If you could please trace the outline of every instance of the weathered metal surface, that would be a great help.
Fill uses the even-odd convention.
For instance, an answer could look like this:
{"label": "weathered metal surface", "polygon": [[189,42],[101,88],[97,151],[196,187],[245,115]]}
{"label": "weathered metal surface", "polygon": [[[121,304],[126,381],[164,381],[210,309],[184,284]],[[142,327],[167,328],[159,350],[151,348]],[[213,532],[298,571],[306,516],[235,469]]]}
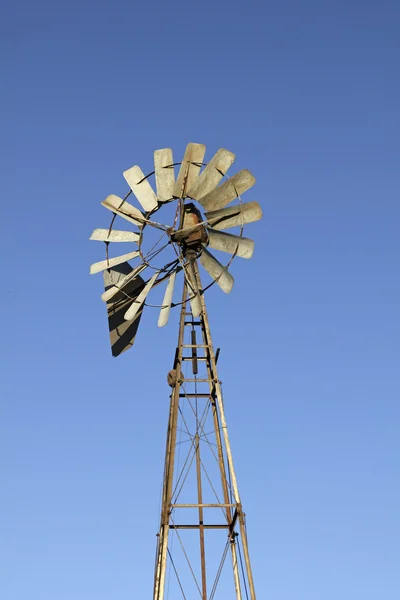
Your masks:
{"label": "weathered metal surface", "polygon": [[[144,287],[145,283],[142,278],[139,276],[127,286],[126,290],[133,299],[124,302],[126,297],[121,294],[115,297],[112,301],[107,303],[107,310],[111,349],[113,357],[118,356],[133,346],[140,321],[142,311],[138,312],[135,321],[127,322],[124,318],[124,314],[136,297]],[[124,263],[112,269],[103,272],[105,290],[116,285],[120,280],[128,275],[133,270],[128,263]]]}
{"label": "weathered metal surface", "polygon": [[186,148],[178,176],[175,186],[173,195],[177,198],[182,198],[187,195],[186,191],[193,186],[195,181],[199,174],[206,150],[205,144],[189,143]]}
{"label": "weathered metal surface", "polygon": [[247,170],[242,170],[206,195],[200,198],[199,201],[206,210],[215,210],[223,208],[238,197],[244,193],[254,185],[256,181],[254,176]]}
{"label": "weathered metal surface", "polygon": [[104,207],[125,219],[126,220],[136,225],[141,226],[143,223],[143,215],[140,210],[133,206],[129,203],[121,198],[113,194],[111,194],[101,203]]}
{"label": "weathered metal surface", "polygon": [[136,165],[129,169],[124,171],[123,175],[135,196],[145,211],[148,212],[154,210],[158,205],[157,197],[149,182],[146,178],[140,167]]}
{"label": "weathered metal surface", "polygon": [[107,242],[136,242],[139,238],[139,234],[135,232],[118,230],[114,230],[98,228],[94,230],[89,239],[91,240]]}
{"label": "weathered metal surface", "polygon": [[[200,553],[201,571],[202,581],[201,590],[202,600],[207,600],[207,585],[206,564],[205,547],[204,524],[204,510],[202,506],[203,501],[202,486],[201,458],[200,451],[200,439],[198,433],[196,433],[194,442],[196,451],[196,473],[198,497],[198,511],[199,525],[200,547]],[[192,333],[196,333],[193,330]]]}
{"label": "weathered metal surface", "polygon": [[254,241],[250,239],[223,232],[213,231],[211,227],[208,231],[209,247],[221,251],[232,254],[236,253],[237,256],[248,259],[252,257],[254,250]]}
{"label": "weathered metal surface", "polygon": [[147,296],[155,282],[160,272],[156,272],[150,279],[140,293],[135,301],[132,305],[126,312],[124,316],[125,320],[129,321],[133,320],[143,304]]}
{"label": "weathered metal surface", "polygon": [[156,182],[157,197],[160,202],[171,200],[173,197],[173,193],[175,184],[174,167],[169,165],[173,165],[173,158],[172,149],[168,148],[156,150],[154,154],[155,178]]}
{"label": "weathered metal surface", "polygon": [[141,254],[137,251],[133,251],[135,252],[128,253],[114,258],[110,258],[105,260],[94,263],[90,266],[90,274],[95,274],[118,265],[125,262],[138,257]]}
{"label": "weathered metal surface", "polygon": [[256,202],[248,202],[250,203],[236,205],[236,206],[208,212],[206,212],[205,216],[212,228],[217,231],[231,228],[260,220],[262,217],[262,211],[260,205]]}
{"label": "weathered metal surface", "polygon": [[235,160],[235,154],[223,148],[218,150],[207,165],[204,170],[196,179],[194,183],[191,187],[187,186],[187,195],[192,198],[198,200],[209,193],[216,188],[218,184],[226,173]]}
{"label": "weathered metal surface", "polygon": [[203,220],[200,212],[196,206],[192,203],[186,203],[183,217],[182,229],[180,229],[171,235],[171,239],[176,242],[182,244],[187,248],[194,250],[196,254],[201,248],[201,243],[207,243],[208,237],[205,225],[200,225]]}
{"label": "weathered metal surface", "polygon": [[143,272],[147,265],[143,264],[145,265],[140,265],[119,280],[115,285],[110,287],[102,294],[101,298],[104,302],[108,302],[110,300],[120,292],[123,290],[125,291],[125,286],[126,286]]}
{"label": "weathered metal surface", "polygon": [[[193,348],[192,349],[192,354],[191,358],[192,364],[192,371],[194,375],[198,375],[198,359],[197,350],[196,331],[194,327],[191,331],[191,340]],[[188,358],[189,360],[189,357],[185,357]]]}
{"label": "weathered metal surface", "polygon": [[197,279],[194,272],[193,268],[193,264],[189,263],[185,270],[185,278],[187,285],[190,302],[191,310],[194,317],[198,317],[201,313],[200,292],[197,285]]}
{"label": "weathered metal surface", "polygon": [[169,371],[167,375],[167,382],[170,387],[172,387],[176,384],[177,380],[177,378],[176,369],[173,369]]}
{"label": "weathered metal surface", "polygon": [[200,262],[209,274],[216,282],[222,290],[226,293],[230,293],[233,287],[234,282],[234,278],[224,266],[204,247],[202,253],[200,257]]}
{"label": "weathered metal surface", "polygon": [[176,272],[173,272],[169,278],[162,304],[162,307],[160,311],[158,322],[158,326],[162,327],[166,325],[168,321],[170,313],[173,294],[176,276]]}

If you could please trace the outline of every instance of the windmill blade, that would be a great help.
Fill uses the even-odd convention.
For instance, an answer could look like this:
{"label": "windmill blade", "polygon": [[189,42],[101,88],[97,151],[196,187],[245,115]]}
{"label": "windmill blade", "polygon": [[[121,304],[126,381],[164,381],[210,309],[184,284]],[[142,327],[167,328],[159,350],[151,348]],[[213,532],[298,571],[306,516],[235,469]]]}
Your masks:
{"label": "windmill blade", "polygon": [[184,274],[187,285],[190,298],[190,303],[193,316],[196,317],[200,316],[202,309],[201,305],[200,292],[197,283],[197,279],[193,267],[192,263],[188,263],[184,271]]}
{"label": "windmill blade", "polygon": [[253,255],[254,249],[254,241],[250,239],[226,233],[214,231],[210,227],[207,231],[209,240],[209,247],[218,250],[232,254],[232,255],[236,253],[237,256],[248,259]]}
{"label": "windmill blade", "polygon": [[195,296],[190,299],[191,310],[194,317],[199,317],[202,311],[200,297],[198,293]]}
{"label": "windmill blade", "polygon": [[113,258],[111,258],[101,261],[95,263],[90,266],[90,274],[95,274],[118,265],[122,263],[130,260],[139,256],[141,254],[137,251],[129,253]]}
{"label": "windmill blade", "polygon": [[[127,322],[124,318],[124,314],[129,306],[133,304],[134,300],[144,287],[145,283],[141,277],[137,276],[126,289],[129,293],[132,299],[126,301],[126,297],[121,294],[119,298],[115,297],[112,301],[107,303],[107,310],[111,349],[113,357],[118,356],[133,346],[136,336],[142,313],[142,311],[138,312],[134,321]],[[127,263],[122,264],[103,273],[105,290],[115,286],[118,282],[132,271],[132,267]]]}
{"label": "windmill blade", "polygon": [[206,270],[219,286],[225,293],[230,293],[232,289],[234,282],[233,276],[229,272],[207,249],[203,247],[202,253],[200,257],[200,262]]}
{"label": "windmill blade", "polygon": [[206,150],[205,144],[189,143],[186,148],[174,190],[173,196],[176,198],[184,198],[187,194],[187,190],[194,185],[194,183],[199,174]]}
{"label": "windmill blade", "polygon": [[247,170],[242,170],[229,179],[220,186],[216,188],[209,193],[199,199],[199,201],[206,210],[214,210],[223,208],[249,189],[255,184],[255,177]]}
{"label": "windmill blade", "polygon": [[158,204],[157,197],[148,180],[146,179],[144,174],[139,166],[135,166],[123,172],[124,177],[139,202],[145,211],[149,212],[157,208]]}
{"label": "windmill blade", "polygon": [[172,166],[173,162],[173,158],[172,149],[168,148],[156,150],[154,153],[155,179],[156,181],[157,197],[160,202],[168,201],[172,199],[175,184],[174,167]]}
{"label": "windmill blade", "polygon": [[113,194],[111,194],[101,203],[104,207],[132,223],[139,226],[143,225],[144,219],[143,215],[140,210],[130,204],[126,201],[119,197]]}
{"label": "windmill blade", "polygon": [[262,211],[260,205],[256,202],[250,202],[245,204],[241,204],[236,206],[213,211],[205,213],[205,216],[211,226],[215,230],[223,230],[243,225],[260,220],[262,217]]}
{"label": "windmill blade", "polygon": [[218,184],[235,160],[235,154],[223,148],[218,150],[207,165],[204,170],[196,179],[194,183],[191,187],[187,187],[187,195],[194,199],[198,200],[209,193],[216,188]]}
{"label": "windmill blade", "polygon": [[141,308],[147,296],[155,282],[159,274],[158,270],[151,278],[147,283],[134,302],[130,307],[124,314],[124,318],[126,321],[130,321],[134,319],[138,312]]}
{"label": "windmill blade", "polygon": [[163,300],[158,321],[158,327],[162,327],[166,325],[168,321],[170,313],[175,282],[176,276],[176,272],[173,272],[169,278],[167,286]]}
{"label": "windmill blade", "polygon": [[104,302],[108,302],[118,294],[118,293],[123,291],[125,297],[129,294],[126,286],[130,283],[136,278],[144,271],[147,266],[146,264],[142,264],[137,267],[123,277],[114,285],[110,287],[102,294],[101,298]]}
{"label": "windmill blade", "polygon": [[99,228],[94,230],[89,239],[91,240],[107,242],[136,242],[140,237],[138,233],[134,232],[117,230],[103,229]]}

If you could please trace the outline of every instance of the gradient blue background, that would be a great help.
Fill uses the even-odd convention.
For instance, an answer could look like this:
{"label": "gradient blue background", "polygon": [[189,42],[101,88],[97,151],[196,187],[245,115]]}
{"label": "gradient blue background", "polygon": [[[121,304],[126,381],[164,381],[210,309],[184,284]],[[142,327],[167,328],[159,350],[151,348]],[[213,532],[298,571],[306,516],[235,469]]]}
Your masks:
{"label": "gradient blue background", "polygon": [[207,297],[215,345],[222,347],[220,366],[233,449],[248,522],[254,573],[259,600],[396,600],[400,597],[399,370],[399,103],[400,5],[394,1],[166,2],[23,2],[3,3],[2,34],[2,138],[1,447],[1,598],[7,600],[96,600],[150,598],[169,390],[164,381],[174,357],[177,315],[167,329],[157,330],[157,312],[145,315],[136,348],[115,361],[110,355],[100,276],[88,277],[88,265],[98,259],[100,247],[87,241],[92,229],[110,222],[99,202],[109,193],[121,194],[126,189],[121,172],[136,163],[151,171],[153,149],[171,146],[179,159],[188,140],[207,144],[209,158],[220,145],[237,153],[236,169],[251,168],[258,185],[245,197],[262,203],[265,218],[245,231],[257,241],[253,260],[234,262],[235,287],[229,298],[215,289]]}

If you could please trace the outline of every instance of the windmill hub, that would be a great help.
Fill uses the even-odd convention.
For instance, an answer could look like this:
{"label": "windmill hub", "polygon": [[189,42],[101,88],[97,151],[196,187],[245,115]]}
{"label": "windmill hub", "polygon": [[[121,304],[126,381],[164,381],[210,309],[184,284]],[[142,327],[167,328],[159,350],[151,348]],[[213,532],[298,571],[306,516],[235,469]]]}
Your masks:
{"label": "windmill hub", "polygon": [[178,231],[171,233],[171,240],[176,243],[181,247],[183,255],[187,257],[200,254],[202,250],[202,244],[207,245],[208,243],[208,236],[206,228],[204,224],[205,220],[200,211],[193,203],[184,204],[181,218],[181,223],[182,225]]}

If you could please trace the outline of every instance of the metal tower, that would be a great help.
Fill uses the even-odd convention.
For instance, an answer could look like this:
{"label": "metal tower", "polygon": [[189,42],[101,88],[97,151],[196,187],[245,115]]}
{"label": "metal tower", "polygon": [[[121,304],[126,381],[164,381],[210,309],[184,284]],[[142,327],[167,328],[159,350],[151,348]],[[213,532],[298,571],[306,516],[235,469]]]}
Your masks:
{"label": "metal tower", "polygon": [[[160,527],[157,539],[153,600],[164,600],[166,596],[166,582],[167,566],[174,581],[173,589],[181,592],[170,597],[194,598],[199,596],[203,600],[226,598],[229,582],[233,588],[231,598],[256,600],[248,546],[245,515],[242,506],[233,461],[225,415],[221,383],[218,376],[217,367],[219,350],[214,351],[204,297],[201,293],[201,314],[194,318],[187,298],[190,292],[185,282],[180,315],[178,342],[173,367],[168,376],[168,382],[172,388],[167,433]],[[197,545],[199,552],[190,554],[185,537],[188,529],[198,537]],[[177,448],[179,444],[186,448],[178,465]],[[192,549],[197,546],[192,535],[188,542]],[[197,284],[201,291],[199,272],[195,265]],[[174,550],[171,550],[171,536],[174,535]],[[211,546],[213,559],[208,559]],[[225,574],[229,570],[230,582]],[[211,531],[213,536],[208,540]],[[217,562],[218,549],[220,556]]]}

